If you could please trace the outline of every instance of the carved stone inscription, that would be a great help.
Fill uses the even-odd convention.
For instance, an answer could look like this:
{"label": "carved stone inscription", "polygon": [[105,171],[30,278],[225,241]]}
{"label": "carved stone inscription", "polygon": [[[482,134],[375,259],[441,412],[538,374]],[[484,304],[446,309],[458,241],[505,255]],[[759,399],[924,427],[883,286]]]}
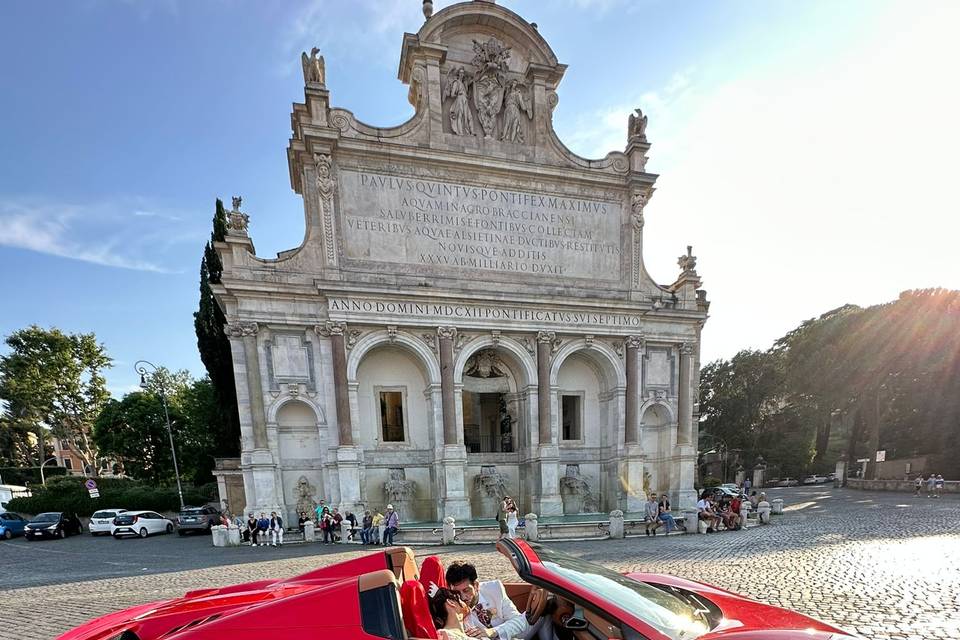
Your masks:
{"label": "carved stone inscription", "polygon": [[343,169],[340,173],[341,208],[345,258],[415,266],[423,268],[460,269],[474,272],[493,271],[524,275],[619,280],[621,205],[605,201],[488,187]]}

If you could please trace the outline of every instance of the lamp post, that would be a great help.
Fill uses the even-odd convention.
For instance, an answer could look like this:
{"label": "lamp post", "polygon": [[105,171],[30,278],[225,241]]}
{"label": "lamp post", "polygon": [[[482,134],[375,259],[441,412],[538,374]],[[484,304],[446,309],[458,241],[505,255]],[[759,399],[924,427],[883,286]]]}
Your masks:
{"label": "lamp post", "polygon": [[[181,510],[185,507],[182,488],[171,425],[167,403],[165,390],[161,380],[159,387],[159,392],[163,407],[169,439]],[[148,385],[146,377],[148,373],[147,366],[152,368],[152,375],[155,375],[158,370],[157,366],[150,362],[145,360],[140,360],[135,363],[135,369],[140,375],[140,387],[146,389]]]}
{"label": "lamp post", "polygon": [[57,457],[51,457],[43,462],[40,467],[40,473],[43,486],[45,486],[45,477],[43,469],[45,465],[52,461],[57,462]]}

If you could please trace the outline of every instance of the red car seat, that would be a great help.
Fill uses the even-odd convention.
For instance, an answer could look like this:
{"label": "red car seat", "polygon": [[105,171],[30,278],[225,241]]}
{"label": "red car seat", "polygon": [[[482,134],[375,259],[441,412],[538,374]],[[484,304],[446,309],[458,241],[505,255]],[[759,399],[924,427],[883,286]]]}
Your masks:
{"label": "red car seat", "polygon": [[438,639],[438,634],[433,624],[425,589],[421,583],[415,580],[408,580],[401,585],[400,592],[401,609],[404,625],[408,635],[413,638]]}
{"label": "red car seat", "polygon": [[432,583],[444,588],[448,586],[446,581],[444,568],[440,559],[436,556],[429,556],[423,560],[420,570],[420,582],[423,586],[424,590],[429,594],[430,584]]}

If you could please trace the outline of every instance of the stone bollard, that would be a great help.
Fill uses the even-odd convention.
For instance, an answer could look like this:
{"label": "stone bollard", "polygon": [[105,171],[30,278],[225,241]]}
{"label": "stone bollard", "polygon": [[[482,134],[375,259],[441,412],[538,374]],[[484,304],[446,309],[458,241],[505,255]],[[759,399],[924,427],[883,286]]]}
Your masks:
{"label": "stone bollard", "polygon": [[450,545],[454,544],[456,533],[455,520],[452,516],[448,516],[443,519],[442,536],[442,545]]}
{"label": "stone bollard", "polygon": [[743,501],[741,504],[740,514],[741,516],[741,523],[743,528],[747,528],[750,524],[750,519],[749,517],[752,510],[752,504],[748,501]]}
{"label": "stone bollard", "polygon": [[211,534],[213,546],[218,547],[223,547],[227,546],[227,529],[222,525],[215,525],[211,527]]}
{"label": "stone bollard", "polygon": [[227,537],[226,546],[235,547],[239,547],[241,544],[241,530],[235,525],[230,525],[226,527],[227,531]]}
{"label": "stone bollard", "polygon": [[758,503],[757,511],[760,524],[770,524],[770,519],[771,507],[770,503],[764,500]]}
{"label": "stone bollard", "polygon": [[304,523],[304,542],[311,543],[315,541],[315,523],[311,520],[309,520]]}
{"label": "stone bollard", "polygon": [[698,533],[698,512],[694,510],[684,510],[682,513],[684,519],[685,533]]}
{"label": "stone bollard", "polygon": [[774,498],[771,503],[771,513],[775,515],[783,515],[783,499],[779,498]]}
{"label": "stone bollard", "polygon": [[615,510],[610,513],[609,535],[611,539],[622,539],[625,537],[624,526],[624,514],[622,510]]}
{"label": "stone bollard", "polygon": [[531,513],[525,514],[525,528],[526,540],[533,542],[539,541],[538,520],[537,514]]}

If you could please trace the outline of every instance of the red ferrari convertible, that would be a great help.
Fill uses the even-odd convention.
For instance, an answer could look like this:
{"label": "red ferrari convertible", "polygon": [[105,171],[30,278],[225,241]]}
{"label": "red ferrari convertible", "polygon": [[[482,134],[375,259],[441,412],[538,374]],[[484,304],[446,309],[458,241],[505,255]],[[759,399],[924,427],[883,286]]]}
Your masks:
{"label": "red ferrari convertible", "polygon": [[[223,588],[192,591],[177,599],[146,604],[96,619],[61,636],[59,640],[264,640],[297,638],[349,640],[387,638],[399,640],[436,637],[430,619],[413,553],[409,548],[394,547],[284,580],[264,580]],[[496,548],[511,561],[520,581],[505,584],[506,592],[533,625],[542,615],[553,615],[553,630],[559,640],[691,640],[842,640],[856,637],[810,617],[754,601],[721,589],[667,575],[636,573],[624,575],[563,553],[518,540],[503,539]]]}

